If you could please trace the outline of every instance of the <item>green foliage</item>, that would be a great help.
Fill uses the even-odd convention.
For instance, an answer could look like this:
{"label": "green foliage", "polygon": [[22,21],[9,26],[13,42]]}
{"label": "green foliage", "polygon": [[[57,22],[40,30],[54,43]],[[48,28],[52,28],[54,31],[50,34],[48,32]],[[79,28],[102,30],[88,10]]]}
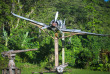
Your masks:
{"label": "green foliage", "polygon": [[[7,67],[8,61],[8,59],[3,57],[4,56],[0,55],[0,66],[1,64],[0,69],[6,68],[4,67]],[[10,49],[8,48],[4,45],[0,44],[0,53],[2,53],[4,51],[8,51]]]}
{"label": "green foliage", "polygon": [[75,55],[77,56],[75,62],[75,67],[80,68],[88,68],[90,63],[91,63],[92,58],[92,54],[86,47],[85,49],[81,51],[77,54]]}
{"label": "green foliage", "polygon": [[[32,51],[24,53],[21,53],[16,56],[16,62],[28,62],[38,64],[43,67],[46,66],[53,66],[54,64],[54,40],[44,32],[39,30],[40,29],[34,26],[30,24],[32,23],[26,21],[19,18],[17,18],[11,15],[11,11],[15,13],[28,18],[33,19],[39,22],[42,22],[48,25],[49,25],[50,21],[54,19],[54,14],[58,11],[59,11],[59,15],[58,19],[65,19],[66,17],[66,27],[71,29],[75,28],[83,30],[89,32],[104,34],[110,34],[110,22],[108,17],[110,17],[109,13],[110,11],[110,2],[107,2],[107,3],[102,0],[27,0],[0,0],[0,49],[0,53],[4,51],[7,51],[12,49],[15,50],[29,49],[33,48],[37,48],[40,50],[36,51]],[[69,66],[73,67],[82,68],[86,68],[91,67],[89,68],[93,70],[108,71],[108,68],[110,68],[110,62],[109,57],[105,55],[105,59],[104,59],[100,60],[100,51],[102,50],[106,50],[110,51],[110,38],[108,37],[101,37],[86,35],[81,36],[77,35],[79,36],[73,36],[70,38],[65,38],[65,61],[69,63]],[[62,46],[62,42],[63,41],[59,40],[59,56],[60,64],[61,64],[62,57],[61,50]],[[4,59],[1,55],[0,57],[0,61],[1,59],[0,65],[3,64]],[[54,36],[53,32],[46,31],[52,36]],[[103,60],[105,60],[106,58],[107,63],[102,63]],[[60,33],[59,36],[61,36]]]}

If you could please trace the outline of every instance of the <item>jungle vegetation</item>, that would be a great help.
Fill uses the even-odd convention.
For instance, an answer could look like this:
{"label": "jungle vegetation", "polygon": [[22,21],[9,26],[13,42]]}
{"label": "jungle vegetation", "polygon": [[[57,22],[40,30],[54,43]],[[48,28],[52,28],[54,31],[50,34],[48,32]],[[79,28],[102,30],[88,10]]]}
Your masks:
{"label": "jungle vegetation", "polygon": [[[103,0],[0,0],[0,49],[0,53],[4,51],[30,49],[37,48],[40,50],[36,51],[32,51],[24,53],[17,54],[15,61],[16,62],[26,63],[26,62],[39,65],[40,66],[49,66],[53,67],[54,65],[54,40],[44,32],[40,30],[39,29],[39,28],[33,25],[29,22],[13,16],[11,13],[11,11],[17,14],[34,20],[40,22],[42,22],[48,25],[54,18],[56,11],[59,11],[59,15],[58,19],[62,19],[63,21],[66,17],[66,27],[70,29],[80,29],[84,31],[95,33],[104,34],[110,34],[110,1],[106,2]],[[65,62],[68,62],[70,68],[79,68],[95,70],[104,71],[110,71],[110,37],[106,37],[87,35],[82,35],[84,36],[78,35],[74,35],[74,36],[66,38],[65,39]],[[4,68],[2,67],[6,65],[7,65],[8,60],[4,59],[0,54],[0,69]],[[59,59],[60,65],[62,60],[61,55],[62,42],[59,38]],[[53,36],[54,36],[53,32],[48,32]]]}

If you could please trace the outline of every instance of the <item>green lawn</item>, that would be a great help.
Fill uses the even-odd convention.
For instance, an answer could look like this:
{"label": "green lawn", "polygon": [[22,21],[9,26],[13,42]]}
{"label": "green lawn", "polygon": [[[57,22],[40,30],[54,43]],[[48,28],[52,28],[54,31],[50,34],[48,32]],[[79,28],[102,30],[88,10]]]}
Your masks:
{"label": "green lawn", "polygon": [[[21,74],[32,74],[32,72],[39,72],[46,71],[42,66],[42,68],[36,65],[34,65],[27,63],[16,63],[16,66],[21,69]],[[110,74],[110,72],[104,72],[98,71],[94,71],[82,69],[66,68],[66,72],[63,74]],[[43,73],[46,74],[56,74],[54,73]],[[1,70],[0,69],[0,74],[1,74]],[[39,73],[35,73],[33,74],[37,74]]]}
{"label": "green lawn", "polygon": [[[81,69],[83,70],[79,69],[71,69],[71,71],[68,71],[63,74],[110,74],[110,72],[105,72],[95,71],[85,70]],[[42,71],[44,70],[39,70],[40,69],[36,70],[38,69],[35,69],[31,70],[33,69],[28,69],[24,68],[22,72],[22,74],[31,74],[33,72],[37,72],[39,71],[37,70]],[[43,73],[46,74],[56,74],[54,73]],[[39,73],[35,73],[33,74],[37,74]]]}
{"label": "green lawn", "polygon": [[71,72],[64,73],[67,74],[110,74],[110,72],[104,72],[98,71],[94,71],[82,69],[71,69]]}

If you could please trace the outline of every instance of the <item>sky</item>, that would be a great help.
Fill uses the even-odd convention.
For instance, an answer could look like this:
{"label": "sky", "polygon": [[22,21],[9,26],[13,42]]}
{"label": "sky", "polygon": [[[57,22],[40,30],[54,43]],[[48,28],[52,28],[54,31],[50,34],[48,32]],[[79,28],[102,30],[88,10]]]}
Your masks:
{"label": "sky", "polygon": [[105,0],[103,1],[108,2],[110,0]]}

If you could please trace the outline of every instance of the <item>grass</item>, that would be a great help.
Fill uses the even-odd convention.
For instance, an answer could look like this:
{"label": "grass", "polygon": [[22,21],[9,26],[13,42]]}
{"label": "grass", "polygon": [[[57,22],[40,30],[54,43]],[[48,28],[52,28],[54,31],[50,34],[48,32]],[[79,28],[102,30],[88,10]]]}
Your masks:
{"label": "grass", "polygon": [[94,71],[82,69],[69,69],[72,71],[70,73],[68,72],[64,74],[110,74],[110,72],[104,72],[98,71]]}
{"label": "grass", "polygon": [[[38,72],[47,71],[42,67],[44,66],[40,67],[39,66],[27,63],[16,63],[16,67],[20,68],[21,70],[21,74],[32,74],[32,72]],[[104,72],[98,71],[94,71],[82,69],[66,68],[66,72],[63,74],[110,74],[110,72]],[[43,73],[46,74],[56,74],[54,73]],[[0,74],[1,74],[1,70],[0,69]],[[35,73],[33,74],[37,74],[39,73]]]}

